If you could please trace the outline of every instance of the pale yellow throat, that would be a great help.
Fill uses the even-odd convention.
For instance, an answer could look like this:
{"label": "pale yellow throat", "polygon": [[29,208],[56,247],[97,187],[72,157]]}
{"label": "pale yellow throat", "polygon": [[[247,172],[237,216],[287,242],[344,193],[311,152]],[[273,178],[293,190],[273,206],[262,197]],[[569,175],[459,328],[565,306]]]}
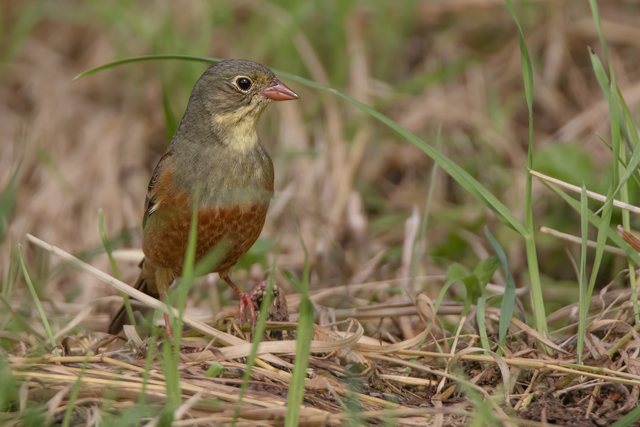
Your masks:
{"label": "pale yellow throat", "polygon": [[259,108],[255,105],[250,104],[230,113],[220,114],[213,117],[213,121],[217,126],[217,128],[222,130],[222,142],[230,148],[239,151],[246,151],[254,147],[258,140],[256,128],[256,122],[259,115]]}

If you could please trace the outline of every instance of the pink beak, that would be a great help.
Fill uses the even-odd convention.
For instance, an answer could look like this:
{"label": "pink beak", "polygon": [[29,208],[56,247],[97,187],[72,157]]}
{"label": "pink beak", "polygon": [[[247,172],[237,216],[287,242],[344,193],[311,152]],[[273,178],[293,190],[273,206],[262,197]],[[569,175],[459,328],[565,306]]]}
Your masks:
{"label": "pink beak", "polygon": [[269,99],[277,101],[292,100],[298,99],[298,95],[283,83],[276,79],[273,85],[266,88],[261,92],[263,96]]}

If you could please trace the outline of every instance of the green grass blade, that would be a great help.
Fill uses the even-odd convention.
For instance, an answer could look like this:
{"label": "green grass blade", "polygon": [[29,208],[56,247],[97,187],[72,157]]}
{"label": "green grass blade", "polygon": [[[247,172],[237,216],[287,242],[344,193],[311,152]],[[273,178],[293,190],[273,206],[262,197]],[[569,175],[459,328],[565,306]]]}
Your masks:
{"label": "green grass blade", "polygon": [[74,80],[90,76],[97,73],[108,70],[115,67],[128,64],[147,61],[166,60],[186,60],[207,63],[220,62],[222,58],[205,57],[189,55],[175,54],[156,54],[154,55],[145,55],[125,58],[120,60],[113,61],[90,69],[82,72],[75,76]]}
{"label": "green grass blade", "polygon": [[[618,99],[620,99],[623,110],[623,117],[627,138],[629,141],[629,147],[633,152],[624,176],[621,180],[626,177],[627,173],[632,173],[633,179],[638,179],[640,163],[640,138],[638,132],[638,128],[634,122],[633,117],[618,88]],[[636,272],[631,262],[628,267],[629,271],[629,280],[631,291],[631,298],[635,321],[636,324],[640,324],[640,303],[638,299],[638,293],[636,276]],[[622,211],[623,228],[629,232],[631,228],[629,212]],[[623,202],[629,202],[629,189],[624,180],[624,187],[622,187],[620,196]],[[636,156],[638,159],[638,164],[633,163]],[[624,166],[624,159],[619,160]]]}
{"label": "green grass blade", "polygon": [[[72,387],[69,399],[66,403],[66,408],[63,421],[62,423],[62,427],[69,427],[71,423],[73,412],[75,408],[75,404],[78,398],[81,389],[82,383],[82,379],[88,364],[87,364],[86,360],[82,365],[82,367],[75,382]],[[87,359],[89,356],[87,354]]]}
{"label": "green grass blade", "polygon": [[[614,244],[616,246],[624,250],[627,256],[636,266],[640,267],[640,254],[622,239],[615,230],[608,228],[606,235]],[[577,212],[581,213],[580,204],[581,203],[570,196],[560,188],[552,184],[545,182],[544,184],[558,195]],[[599,228],[601,224],[601,218],[593,212],[588,211],[589,221],[594,227]]]}
{"label": "green grass blade", "polygon": [[626,427],[637,426],[637,423],[640,419],[640,406],[636,406],[636,407],[614,423],[613,422],[612,427]]}
{"label": "green grass blade", "polygon": [[147,343],[147,353],[145,357],[144,371],[142,381],[142,388],[139,399],[137,404],[144,406],[147,398],[146,393],[153,366],[157,350],[157,337],[152,335],[149,339]]}
{"label": "green grass blade", "polygon": [[485,226],[485,235],[489,241],[500,263],[506,283],[504,294],[501,302],[500,309],[499,332],[499,342],[501,348],[505,348],[508,329],[513,315],[515,305],[516,293],[516,289],[515,282],[511,273],[506,255],[502,247],[495,238],[489,229]]}
{"label": "green grass blade", "polygon": [[307,370],[309,363],[311,344],[313,338],[314,308],[309,298],[309,290],[310,268],[307,250],[303,243],[304,255],[305,253],[303,278],[300,282],[300,294],[299,317],[296,335],[296,353],[290,386],[289,388],[287,402],[287,410],[284,423],[285,427],[295,427],[299,425],[299,418],[305,390],[305,384],[307,377]]}
{"label": "green grass blade", "polygon": [[200,190],[196,187],[192,200],[192,214],[187,245],[181,278],[176,290],[177,295],[178,317],[174,315],[173,310],[169,310],[168,316],[173,330],[173,340],[164,340],[162,350],[162,364],[165,376],[166,404],[161,417],[161,423],[170,423],[173,419],[175,411],[181,404],[180,369],[180,347],[183,323],[182,319],[189,290],[195,279],[195,264],[197,229],[197,217],[200,195]]}
{"label": "green grass blade", "polygon": [[[629,195],[627,182],[632,175],[638,173],[638,167],[640,163],[640,149],[638,149],[638,131],[618,86],[607,44],[602,30],[600,14],[596,0],[589,0],[590,6],[601,48],[607,64],[610,81],[607,85],[606,71],[598,57],[590,50],[590,56],[593,68],[602,92],[609,104],[611,135],[611,147],[613,155],[612,181],[617,184],[612,192],[608,196],[607,202],[602,209],[606,209],[609,204],[613,203],[613,199],[620,192],[620,199],[625,202],[629,202]],[[629,280],[632,293],[632,306],[636,323],[640,323],[640,305],[638,301],[636,277],[635,269],[629,264]],[[629,161],[625,168],[626,157],[625,146],[621,141],[625,135],[633,152]],[[622,225],[625,230],[630,230],[630,219],[628,211],[622,210]]]}
{"label": "green grass blade", "polygon": [[165,415],[173,420],[173,413],[181,403],[180,374],[179,370],[180,356],[180,346],[182,334],[183,323],[182,319],[184,314],[188,293],[195,280],[195,265],[197,234],[198,209],[200,200],[200,189],[196,187],[192,200],[192,215],[182,273],[179,285],[176,290],[178,299],[177,303],[178,309],[178,314],[177,319],[170,309],[169,318],[171,322],[173,331],[173,341],[171,346],[166,341],[163,346],[163,361],[166,361],[165,368],[167,399],[167,403]]}
{"label": "green grass blade", "polygon": [[579,299],[578,303],[579,311],[579,315],[577,341],[577,349],[578,363],[582,365],[583,359],[584,344],[586,327],[586,321],[590,304],[587,298],[587,280],[586,276],[588,229],[588,221],[589,215],[587,190],[583,184],[581,193],[580,204],[581,232],[581,251],[578,282],[579,286]]}
{"label": "green grass blade", "polygon": [[[417,238],[413,245],[410,267],[410,273],[408,289],[413,291],[415,288],[415,278],[418,274],[419,265],[420,265],[419,261],[424,256],[427,245],[427,230],[429,222],[429,214],[433,196],[436,187],[438,167],[437,163],[434,163],[431,168],[429,181],[426,199],[424,205],[424,211],[420,221]],[[440,147],[441,135],[441,130],[439,129],[437,134],[435,143],[437,147]]]}
{"label": "green grass blade", "polygon": [[193,195],[192,202],[192,215],[188,239],[187,247],[185,255],[182,274],[178,291],[178,307],[179,315],[174,324],[174,342],[179,354],[179,349],[183,325],[182,318],[185,310],[187,297],[190,289],[195,281],[195,265],[197,234],[198,212],[200,201],[200,189],[196,188]]}
{"label": "green grass blade", "polygon": [[603,53],[604,56],[610,65],[610,57],[606,40],[603,33],[598,5],[596,0],[589,0],[590,9],[593,17],[596,30]]}
{"label": "green grass blade", "polygon": [[[626,184],[633,173],[637,172],[637,168],[640,164],[640,151],[636,150],[626,167],[626,172],[622,174],[618,173],[619,165],[625,167],[626,157],[623,144],[621,144],[621,132],[624,106],[624,102],[621,97],[618,97],[619,90],[615,82],[615,75],[611,72],[611,79],[608,78],[607,73],[602,63],[596,54],[590,50],[590,58],[593,70],[604,97],[609,104],[612,138],[610,147],[614,156],[613,167],[618,176],[617,183],[607,203],[611,203],[616,196]],[[601,208],[602,209],[606,208],[606,204]]]}
{"label": "green grass blade", "polygon": [[486,312],[486,296],[482,296],[477,300],[476,307],[476,319],[482,347],[488,354],[491,350],[491,346],[488,337],[487,333],[485,320]]}
{"label": "green grass blade", "polygon": [[176,358],[171,340],[165,340],[162,345],[162,365],[165,383],[166,396],[164,409],[160,415],[160,421],[161,425],[170,425],[174,418],[174,413],[181,403],[180,381],[179,364],[179,358]]}
{"label": "green grass blade", "polygon": [[[610,230],[611,219],[613,212],[613,200],[618,183],[619,173],[619,163],[617,159],[621,156],[622,145],[619,125],[619,108],[612,95],[614,91],[610,88],[616,87],[615,77],[612,73],[609,86],[605,84],[603,72],[600,62],[596,56],[591,56],[594,66],[594,70],[599,81],[603,80],[601,84],[605,98],[609,103],[610,121],[611,143],[613,155],[611,174],[611,183],[608,190],[606,201],[601,209],[602,212],[596,240],[596,249],[589,280],[586,297],[586,301],[590,299],[594,289],[604,253],[604,249],[607,239],[607,235]],[[583,320],[586,324],[586,312],[581,314],[585,317]]]}
{"label": "green grass blade", "polygon": [[46,314],[43,308],[27,269],[24,260],[22,253],[22,246],[18,245],[18,257],[21,270],[37,311],[39,315],[46,333],[47,337],[55,355],[61,355],[56,345],[55,339]]}
{"label": "green grass blade", "polygon": [[294,368],[292,374],[291,385],[289,389],[287,403],[287,411],[285,421],[285,427],[294,427],[298,425],[301,407],[304,396],[304,388],[306,380],[306,372],[309,362],[311,343],[313,336],[313,325],[314,311],[313,306],[307,295],[301,298],[299,309],[299,322],[297,330],[296,355]]}
{"label": "green grass blade", "polygon": [[609,82],[609,78],[605,69],[602,63],[597,55],[590,48],[589,54],[592,67],[597,81],[604,96],[606,100],[610,100]]}
{"label": "green grass blade", "polygon": [[469,294],[469,290],[463,281],[471,275],[466,268],[460,264],[456,263],[453,263],[447,267],[446,276],[446,282],[442,287],[435,301],[435,310],[438,311],[445,294],[449,287],[455,283],[461,283],[465,288],[465,300],[463,312],[463,316],[468,312],[469,306],[471,303],[471,297]]}
{"label": "green grass blade", "polygon": [[[537,252],[535,241],[535,231],[533,217],[532,186],[532,176],[527,172],[525,184],[525,223],[526,233],[524,234],[527,263],[530,279],[532,304],[536,328],[541,335],[546,336],[547,328],[546,313],[542,289]],[[526,45],[523,31],[511,0],[507,0],[507,7],[517,28],[518,37],[525,96],[528,112],[528,141],[527,166],[529,170],[533,169],[534,128],[533,109],[533,69],[529,53]]]}
{"label": "green grass blade", "polygon": [[18,165],[12,173],[7,183],[0,193],[0,243],[5,240],[10,220],[13,215],[15,210],[20,166]]}

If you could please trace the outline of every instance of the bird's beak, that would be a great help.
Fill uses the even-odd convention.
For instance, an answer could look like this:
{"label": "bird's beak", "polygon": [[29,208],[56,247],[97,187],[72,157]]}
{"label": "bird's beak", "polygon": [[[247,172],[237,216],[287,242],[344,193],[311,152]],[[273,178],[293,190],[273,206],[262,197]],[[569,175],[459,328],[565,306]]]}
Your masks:
{"label": "bird's beak", "polygon": [[274,84],[262,90],[261,93],[264,96],[269,99],[277,101],[292,100],[298,99],[298,95],[283,83],[276,79],[274,82]]}

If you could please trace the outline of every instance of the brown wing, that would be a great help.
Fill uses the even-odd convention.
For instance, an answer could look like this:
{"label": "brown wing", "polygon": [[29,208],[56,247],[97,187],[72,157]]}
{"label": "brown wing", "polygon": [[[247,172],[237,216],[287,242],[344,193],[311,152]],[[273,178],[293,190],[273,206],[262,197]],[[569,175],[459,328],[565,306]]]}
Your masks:
{"label": "brown wing", "polygon": [[158,206],[158,201],[156,197],[156,186],[168,162],[172,155],[172,151],[168,150],[160,159],[155,167],[148,185],[148,189],[145,201],[145,211],[142,222],[143,230],[149,217],[154,213]]}

